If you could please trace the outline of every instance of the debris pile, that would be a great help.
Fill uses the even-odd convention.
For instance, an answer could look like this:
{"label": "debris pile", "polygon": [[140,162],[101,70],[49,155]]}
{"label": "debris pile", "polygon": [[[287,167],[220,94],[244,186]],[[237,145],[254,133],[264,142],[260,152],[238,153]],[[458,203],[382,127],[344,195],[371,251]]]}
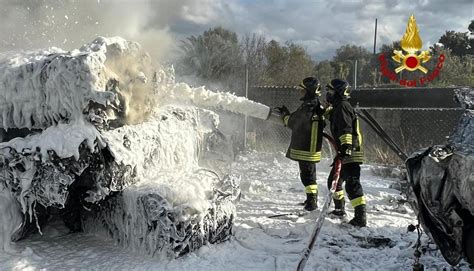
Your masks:
{"label": "debris pile", "polygon": [[440,249],[446,261],[453,265],[457,265],[462,258],[466,258],[470,263],[474,263],[474,127],[474,89],[458,89],[456,93],[456,99],[465,110],[447,144],[430,147],[412,155],[406,162],[409,180],[411,186],[409,198],[425,231],[429,233]]}

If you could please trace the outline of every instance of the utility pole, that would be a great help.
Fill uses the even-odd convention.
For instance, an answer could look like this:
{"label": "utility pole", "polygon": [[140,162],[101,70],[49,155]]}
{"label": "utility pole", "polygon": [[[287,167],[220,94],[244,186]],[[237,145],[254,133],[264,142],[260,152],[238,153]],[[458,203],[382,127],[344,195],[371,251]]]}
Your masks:
{"label": "utility pole", "polygon": [[354,90],[358,89],[357,88],[357,73],[358,75],[357,67],[358,61],[356,58],[355,62],[354,67],[355,65],[354,70]]}
{"label": "utility pole", "polygon": [[[377,18],[375,20],[375,24],[374,39],[374,43],[373,54],[375,58],[376,52],[376,47],[377,31]],[[376,78],[377,74],[377,68],[374,68],[374,86],[372,87],[375,87]]]}
{"label": "utility pole", "polygon": [[[245,64],[245,98],[249,99],[248,98],[249,78],[248,64]],[[244,122],[244,150],[248,149],[247,148],[247,133],[248,121],[248,117],[249,116],[245,115]]]}
{"label": "utility pole", "polygon": [[374,40],[374,44],[373,53],[375,56],[376,52],[376,47],[377,31],[377,17],[375,20],[375,25]]}

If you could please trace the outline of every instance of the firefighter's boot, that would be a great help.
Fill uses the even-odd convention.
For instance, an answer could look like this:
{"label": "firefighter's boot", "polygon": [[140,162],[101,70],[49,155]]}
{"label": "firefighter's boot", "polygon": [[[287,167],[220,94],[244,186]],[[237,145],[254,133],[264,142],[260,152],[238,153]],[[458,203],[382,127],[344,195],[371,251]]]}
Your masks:
{"label": "firefighter's boot", "polygon": [[357,227],[366,227],[367,223],[366,214],[366,205],[364,204],[360,205],[355,207],[355,214],[353,219],[349,221],[349,225],[350,224]]}
{"label": "firefighter's boot", "polygon": [[335,209],[329,213],[331,214],[329,215],[336,216],[341,218],[345,216],[346,216],[345,207],[345,202],[344,198],[340,199],[333,199],[334,201]]}
{"label": "firefighter's boot", "polygon": [[304,209],[307,211],[312,211],[317,209],[318,207],[317,202],[318,194],[316,193],[307,193],[307,200],[306,198]]}

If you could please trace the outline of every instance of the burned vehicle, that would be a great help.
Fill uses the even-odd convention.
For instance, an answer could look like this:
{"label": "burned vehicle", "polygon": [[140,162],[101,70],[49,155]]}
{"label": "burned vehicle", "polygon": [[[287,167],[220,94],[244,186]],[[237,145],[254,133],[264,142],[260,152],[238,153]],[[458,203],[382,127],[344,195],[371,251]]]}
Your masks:
{"label": "burned vehicle", "polygon": [[446,261],[452,265],[457,265],[464,257],[469,263],[474,264],[474,90],[467,88],[456,90],[455,98],[465,110],[456,127],[446,145],[433,146],[412,154],[406,162],[408,177],[411,187],[408,197],[424,230],[429,234],[438,246]]}
{"label": "burned vehicle", "polygon": [[101,37],[77,50],[65,51],[55,48],[45,51],[28,52],[5,56],[0,59],[0,112],[3,116],[0,120],[0,240],[5,250],[9,250],[9,243],[23,238],[47,225],[52,217],[61,217],[71,231],[100,232],[127,247],[157,257],[176,258],[205,244],[225,241],[231,236],[235,215],[234,203],[239,195],[239,176],[226,175],[226,164],[233,155],[226,138],[218,129],[219,117],[215,112],[189,104],[177,106],[167,101],[161,91],[176,88],[191,91],[189,86],[175,84],[173,74],[159,66],[156,73],[147,54],[142,51],[139,44],[119,38],[105,38]]}

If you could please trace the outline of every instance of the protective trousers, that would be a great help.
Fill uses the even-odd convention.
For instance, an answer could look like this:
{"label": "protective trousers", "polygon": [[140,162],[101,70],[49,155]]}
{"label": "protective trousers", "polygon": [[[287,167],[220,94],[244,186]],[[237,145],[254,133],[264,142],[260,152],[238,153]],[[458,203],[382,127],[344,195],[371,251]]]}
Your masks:
{"label": "protective trousers", "polygon": [[[365,205],[366,201],[360,181],[360,163],[349,163],[347,164],[343,164],[341,168],[340,177],[334,196],[335,200],[344,200],[344,192],[342,187],[342,183],[345,182],[345,188],[349,198],[351,200],[351,204],[354,208],[360,205]],[[334,174],[334,166],[330,173],[328,180],[328,187],[330,190]]]}
{"label": "protective trousers", "polygon": [[317,194],[318,192],[318,187],[316,181],[316,163],[312,162],[303,161],[299,161],[300,177],[302,182],[305,187],[305,190],[306,194]]}

